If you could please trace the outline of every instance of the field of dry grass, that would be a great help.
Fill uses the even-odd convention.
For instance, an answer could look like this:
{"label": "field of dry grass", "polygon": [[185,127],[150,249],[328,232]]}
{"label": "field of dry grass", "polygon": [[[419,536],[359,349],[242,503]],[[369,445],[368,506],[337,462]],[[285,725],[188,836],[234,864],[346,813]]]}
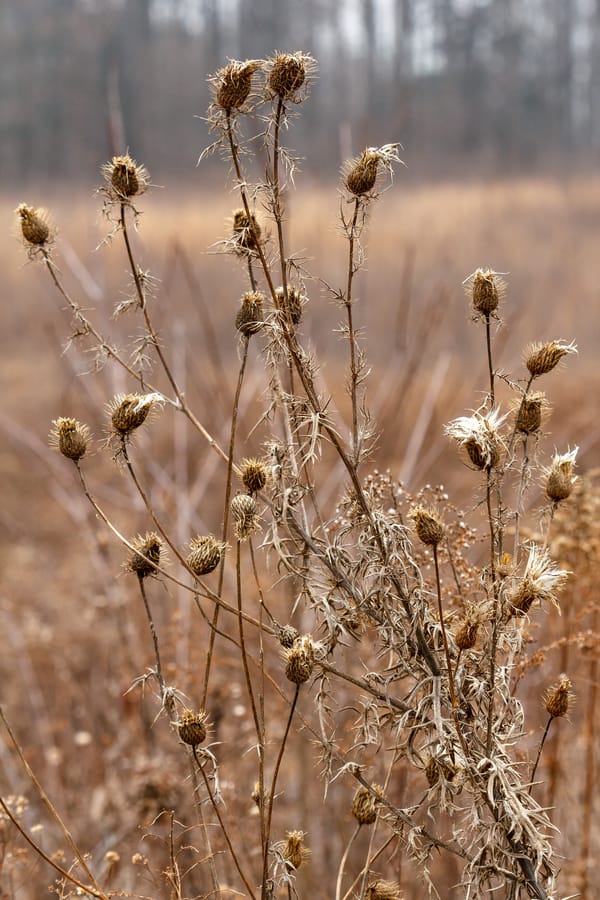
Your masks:
{"label": "field of dry grass", "polygon": [[[5,300],[0,307],[2,405],[0,559],[3,575],[0,597],[2,708],[29,761],[104,886],[147,898],[208,896],[192,845],[205,847],[194,801],[198,775],[173,744],[151,687],[128,689],[153,664],[152,647],[135,584],[120,570],[124,553],[84,498],[74,468],[46,445],[51,419],[73,415],[103,437],[107,401],[134,386],[111,364],[95,373],[93,358],[76,344],[61,354],[70,332],[70,316],[42,266],[28,262],[17,240],[0,241]],[[367,402],[376,426],[376,446],[360,474],[387,469],[415,495],[425,483],[443,486],[479,534],[471,551],[473,565],[481,558],[486,529],[481,495],[443,433],[443,424],[479,405],[489,385],[484,339],[470,312],[461,282],[480,265],[504,273],[508,286],[495,346],[496,372],[522,379],[522,351],[530,341],[575,340],[580,352],[544,384],[552,408],[538,462],[548,465],[554,449],[579,446],[578,474],[600,467],[600,427],[597,414],[600,307],[595,264],[600,226],[600,179],[531,180],[410,187],[410,172],[401,171],[376,205],[367,229],[367,264],[357,277],[355,313],[370,367]],[[175,375],[202,424],[222,447],[227,445],[240,348],[233,322],[245,284],[243,267],[219,251],[236,198],[207,188],[198,177],[198,187],[166,186],[141,198],[141,225],[133,243],[141,266],[158,279],[151,310]],[[567,720],[551,732],[538,777],[562,834],[555,843],[565,859],[559,897],[583,887],[586,899],[600,898],[600,888],[583,873],[599,850],[596,759],[591,758],[597,682],[596,603],[597,521],[585,519],[599,485],[592,473],[576,517],[560,512],[554,549],[565,569],[578,569],[563,596],[563,617],[551,611],[532,625],[522,700],[529,715],[520,759],[532,759],[545,724],[542,691],[568,667],[578,701]],[[349,432],[351,412],[344,387],[347,348],[335,332],[342,314],[325,288],[343,286],[347,264],[338,224],[339,194],[333,184],[299,189],[287,198],[289,252],[303,260],[307,297],[300,333],[322,363],[316,379]],[[15,227],[11,211],[21,201],[49,208],[59,230],[55,263],[70,294],[122,345],[140,332],[134,317],[110,318],[130,279],[119,239],[94,251],[106,231],[97,197],[41,187],[27,196],[4,196],[2,224],[7,235]],[[137,438],[134,453],[145,483],[152,483],[152,501],[183,547],[189,533],[219,532],[226,473],[224,464],[198,434],[170,413]],[[275,816],[277,835],[302,827],[312,852],[311,863],[298,872],[298,897],[334,897],[335,872],[354,826],[349,811],[353,791],[342,779],[331,783],[325,804],[317,760],[301,733],[301,719],[290,735],[283,797]],[[209,712],[229,818],[240,823],[254,821],[251,774],[252,721],[238,659],[226,641],[217,645]],[[166,582],[151,587],[167,681],[198,702],[208,630],[185,591]],[[45,810],[5,733],[0,744],[1,794],[28,797],[21,821],[68,870],[74,854]],[[126,536],[148,530],[148,514],[130,481],[99,448],[86,462],[95,497]],[[0,823],[0,883],[4,898],[39,898],[54,876],[2,819]],[[265,406],[265,362],[253,344],[240,407],[237,455],[261,454],[259,421]],[[379,871],[401,883],[406,900],[423,896],[418,871],[398,852],[381,856]],[[389,795],[396,805],[410,805],[428,785],[400,764],[389,783]],[[432,877],[444,898],[465,897],[457,862],[433,859]],[[319,501],[334,515],[345,473],[326,454]],[[242,825],[236,833],[242,865],[254,873],[257,862]],[[275,578],[269,602],[282,618],[293,597]],[[361,833],[347,867],[354,877],[365,859],[369,836]],[[382,779],[388,763],[385,744],[368,749],[368,759]],[[341,710],[336,726],[349,736],[355,726],[351,710]],[[180,893],[161,873],[189,872]],[[231,862],[224,861],[221,881],[238,884]],[[527,505],[540,505],[540,484],[530,484]],[[563,638],[590,629],[589,647]],[[235,597],[234,571],[226,575],[225,592]],[[310,720],[311,697],[306,695],[299,711]],[[509,388],[499,379],[500,402],[508,402]],[[557,643],[535,659],[535,649]]]}

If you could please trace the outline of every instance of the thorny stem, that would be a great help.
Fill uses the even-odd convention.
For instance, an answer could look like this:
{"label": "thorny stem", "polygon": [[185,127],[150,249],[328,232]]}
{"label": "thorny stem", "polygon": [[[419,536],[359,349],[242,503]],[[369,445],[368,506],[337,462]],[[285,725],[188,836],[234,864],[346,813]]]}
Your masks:
{"label": "thorny stem", "polygon": [[448,676],[448,683],[451,701],[453,709],[457,709],[458,705],[458,700],[456,696],[454,681],[447,635],[444,619],[441,590],[441,585],[437,545],[433,545],[433,554],[435,570],[438,610],[443,640]]}
{"label": "thorny stem", "polygon": [[517,565],[519,556],[519,541],[520,519],[523,503],[523,498],[527,481],[529,468],[528,445],[528,435],[523,435],[523,458],[516,501],[515,516],[515,533],[514,538],[513,561],[515,566]]}
{"label": "thorny stem", "polygon": [[[242,360],[240,366],[233,405],[228,453],[228,458],[223,517],[222,541],[226,542],[229,521],[230,503],[232,482],[233,462],[239,403],[248,356],[249,336],[245,335],[244,340]],[[214,646],[219,615],[219,605],[216,604],[214,611],[207,652],[201,706],[205,707],[207,697],[211,667],[214,651]],[[217,595],[220,601],[223,588],[225,564],[225,556],[223,555],[219,571],[219,580],[217,590]]]}
{"label": "thorny stem", "polygon": [[352,306],[353,302],[352,293],[353,280],[355,272],[354,257],[355,240],[357,236],[356,229],[361,200],[356,196],[354,203],[354,208],[352,222],[348,234],[349,249],[348,254],[348,271],[346,293],[344,299],[348,322],[348,337],[350,357],[350,386],[352,409],[352,434],[353,462],[357,467],[359,460],[358,435],[358,418],[357,399],[358,373],[356,361],[356,339],[354,330]]}
{"label": "thorny stem", "polygon": [[500,611],[499,594],[496,573],[496,535],[491,504],[492,482],[491,466],[486,469],[487,476],[486,491],[486,503],[488,520],[490,532],[490,575],[494,600],[494,609],[492,625],[492,637],[490,655],[490,670],[488,690],[488,709],[487,722],[486,755],[489,759],[491,755],[493,736],[493,724],[495,700],[496,658],[498,642],[498,632],[500,624]]}
{"label": "thorny stem", "polygon": [[546,725],[538,750],[535,762],[530,775],[530,784],[528,792],[530,794],[532,793],[533,783],[544,745],[549,732],[550,727],[554,717],[550,716]]}
{"label": "thorny stem", "polygon": [[488,311],[485,315],[486,337],[487,355],[490,384],[490,401],[491,409],[493,410],[495,406],[495,389],[494,380],[495,376],[492,359],[491,338],[491,331],[490,314]]}
{"label": "thorny stem", "polygon": [[161,703],[168,709],[169,713],[174,720],[175,717],[175,705],[172,698],[167,691],[162,669],[158,638],[153,618],[147,596],[144,583],[144,576],[138,575],[138,581],[151,633],[153,643],[156,667],[156,674],[160,689],[161,697]]}

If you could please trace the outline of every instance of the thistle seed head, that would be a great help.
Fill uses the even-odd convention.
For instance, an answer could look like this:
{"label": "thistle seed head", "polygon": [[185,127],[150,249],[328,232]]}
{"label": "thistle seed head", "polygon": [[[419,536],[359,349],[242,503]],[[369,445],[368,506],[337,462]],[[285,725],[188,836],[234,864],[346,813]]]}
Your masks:
{"label": "thistle seed head", "polygon": [[572,685],[570,680],[565,673],[561,674],[557,683],[549,688],[544,697],[544,706],[549,715],[553,718],[563,717],[567,715],[570,703],[573,701],[574,697],[570,690]]}
{"label": "thistle seed head", "polygon": [[264,460],[256,458],[249,458],[243,460],[241,464],[241,480],[248,493],[252,495],[255,494],[264,488],[267,482],[269,474],[269,468]]}
{"label": "thistle seed head", "polygon": [[470,296],[474,312],[478,315],[488,316],[495,312],[506,291],[506,284],[496,271],[479,268],[466,280],[467,291]]}
{"label": "thistle seed head", "polygon": [[275,632],[280,644],[282,648],[287,649],[292,648],[295,642],[299,637],[299,632],[295,627],[289,624],[282,625],[276,624],[275,627]]}
{"label": "thistle seed head", "polygon": [[127,436],[145,422],[151,409],[156,405],[164,402],[162,396],[156,392],[144,395],[136,394],[118,394],[109,405],[109,410],[111,414],[111,423],[113,431],[120,436]]}
{"label": "thistle seed head", "polygon": [[545,343],[536,343],[529,345],[525,352],[525,364],[530,373],[534,378],[548,373],[553,370],[566,355],[577,352],[577,348],[574,342],[568,344],[560,339]]}
{"label": "thistle seed head", "polygon": [[342,168],[342,179],[345,187],[354,197],[362,197],[371,193],[376,186],[382,167],[392,177],[392,163],[403,163],[398,154],[399,144],[388,144],[381,147],[368,147],[357,157],[346,162]]}
{"label": "thistle seed head", "polygon": [[277,98],[285,102],[300,103],[306,98],[309,86],[316,72],[316,61],[308,54],[299,51],[292,53],[278,53],[266,62],[267,82],[267,95],[271,98]]}
{"label": "thistle seed head", "polygon": [[[357,790],[354,797],[351,809],[351,813],[360,825],[368,825],[372,824],[376,821],[378,806],[377,800],[369,789],[361,785]],[[378,785],[373,785],[375,791],[381,798],[383,795],[383,788]]]}
{"label": "thistle seed head", "polygon": [[15,212],[20,216],[20,228],[24,243],[34,252],[44,249],[52,242],[54,235],[54,230],[50,222],[47,211],[42,208],[35,208],[24,203],[20,203]]}
{"label": "thistle seed head", "polygon": [[114,201],[123,202],[130,201],[132,197],[143,194],[149,186],[149,176],[145,167],[138,163],[127,154],[113,157],[111,161],[104,164],[101,171],[105,181],[105,193]]}
{"label": "thistle seed head", "polygon": [[524,397],[518,408],[516,422],[516,429],[520,432],[527,435],[532,434],[538,431],[542,422],[542,415],[546,405],[544,392],[536,392]]}
{"label": "thistle seed head", "polygon": [[525,615],[534,603],[550,602],[560,611],[556,596],[566,582],[569,572],[558,569],[546,550],[535,544],[530,544],[529,555],[522,577],[518,579],[512,590],[508,593],[507,597],[512,606],[515,615]]}
{"label": "thistle seed head", "polygon": [[281,845],[281,852],[284,859],[287,860],[294,869],[299,869],[301,865],[309,859],[311,852],[304,844],[304,832],[300,831],[286,832],[287,841]]}
{"label": "thistle seed head", "polygon": [[197,746],[205,740],[207,733],[207,713],[203,710],[196,712],[186,708],[182,711],[177,724],[179,737],[185,743],[193,747]]}
{"label": "thistle seed head", "polygon": [[157,571],[156,566],[160,563],[160,559],[163,543],[161,538],[154,532],[148,532],[143,536],[139,535],[131,542],[134,549],[125,563],[126,570],[135,574],[141,579],[151,575]]}
{"label": "thistle seed head", "polygon": [[246,255],[256,251],[260,243],[262,231],[260,226],[254,214],[250,213],[249,217],[244,208],[240,208],[234,211],[232,227],[235,251],[241,255]]}
{"label": "thistle seed head", "polygon": [[231,512],[234,520],[236,537],[241,541],[247,540],[250,537],[258,530],[258,513],[257,504],[255,498],[248,494],[238,494],[231,500]]}
{"label": "thistle seed head", "polygon": [[311,676],[314,667],[315,659],[315,646],[310,635],[306,634],[296,639],[290,649],[285,649],[283,654],[286,662],[285,674],[288,680],[295,684],[300,685],[308,681]]}
{"label": "thistle seed head", "polygon": [[226,545],[211,535],[206,536],[198,536],[192,539],[189,544],[190,552],[187,558],[187,564],[194,574],[199,577],[211,573],[219,564]]}
{"label": "thistle seed head", "polygon": [[455,635],[455,643],[459,650],[464,651],[472,649],[475,645],[477,638],[479,623],[466,619],[459,627]]}
{"label": "thistle seed head", "polygon": [[254,74],[263,67],[263,60],[247,60],[243,61],[232,61],[218,71],[210,79],[216,106],[226,111],[242,110],[252,91]]}
{"label": "thistle seed head", "polygon": [[468,460],[478,470],[492,469],[498,465],[503,444],[499,429],[505,421],[506,416],[501,416],[497,408],[483,414],[478,411],[471,417],[459,417],[445,426],[445,432],[458,443],[459,447],[465,452]]}
{"label": "thistle seed head", "polygon": [[420,541],[426,545],[435,547],[443,540],[445,532],[443,523],[437,514],[422,507],[416,507],[410,512],[410,516],[413,518],[417,535]]}
{"label": "thistle seed head", "polygon": [[[287,287],[287,298],[290,320],[295,327],[301,321],[303,306],[308,300],[300,291],[288,284]],[[283,287],[278,287],[275,292],[275,301],[278,309],[284,311],[285,309],[285,293]]]}
{"label": "thistle seed head", "polygon": [[578,451],[578,447],[563,454],[556,453],[550,467],[544,470],[545,478],[545,491],[548,498],[554,503],[558,503],[566,499],[571,495],[576,478],[573,473],[576,458]]}
{"label": "thistle seed head", "polygon": [[257,333],[263,326],[264,322],[263,304],[264,304],[264,295],[259,291],[251,291],[243,294],[240,307],[237,313],[235,321],[236,328],[245,336],[250,336]]}
{"label": "thistle seed head", "polygon": [[381,879],[377,879],[368,884],[366,894],[366,900],[403,900],[399,885],[395,882],[385,881]]}
{"label": "thistle seed head", "polygon": [[54,427],[50,433],[50,445],[59,451],[63,456],[76,462],[84,456],[89,446],[90,440],[90,431],[87,425],[83,424],[72,418],[60,417],[52,422]]}

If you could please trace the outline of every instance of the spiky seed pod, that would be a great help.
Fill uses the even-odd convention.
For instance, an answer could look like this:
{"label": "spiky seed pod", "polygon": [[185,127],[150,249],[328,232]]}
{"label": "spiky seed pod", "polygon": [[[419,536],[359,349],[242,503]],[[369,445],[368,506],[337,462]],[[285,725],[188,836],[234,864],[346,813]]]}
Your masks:
{"label": "spiky seed pod", "polygon": [[544,706],[549,715],[553,718],[563,717],[567,715],[570,703],[573,699],[571,692],[571,682],[567,675],[563,673],[559,676],[559,681],[548,689],[544,697]]}
{"label": "spiky seed pod", "polygon": [[529,556],[523,574],[509,593],[507,598],[512,606],[514,615],[525,615],[529,610],[534,602],[549,602],[559,608],[556,596],[567,580],[569,572],[558,569],[546,550],[532,543],[529,549]]}
{"label": "spiky seed pod", "polygon": [[241,476],[242,482],[249,494],[254,494],[263,489],[268,479],[269,469],[264,460],[256,458],[249,458],[243,460],[241,464]]}
{"label": "spiky seed pod", "polygon": [[506,417],[500,414],[496,408],[484,414],[477,412],[471,417],[459,417],[448,424],[445,428],[446,433],[457,442],[466,454],[468,459],[475,468],[481,470],[495,468],[500,462],[500,451],[503,444],[500,432],[500,428]]}
{"label": "spiky seed pod", "polygon": [[109,405],[109,409],[111,413],[111,422],[113,430],[121,436],[126,436],[139,427],[145,422],[150,411],[155,404],[162,402],[160,395],[152,393],[145,395],[133,394],[117,395]]}
{"label": "spiky seed pod", "polygon": [[196,576],[201,576],[211,573],[219,564],[226,545],[211,535],[206,536],[197,536],[190,541],[190,552],[187,558],[187,563],[189,567]]}
{"label": "spiky seed pod", "polygon": [[60,417],[52,422],[54,427],[50,433],[50,444],[57,449],[63,456],[76,462],[84,456],[88,448],[90,440],[90,431],[87,425],[83,424],[72,418]]}
{"label": "spiky seed pod", "polygon": [[293,53],[276,53],[274,57],[267,62],[267,91],[270,96],[279,98],[283,101],[298,103],[304,98],[307,80],[315,68],[315,62],[309,55],[301,52]]}
{"label": "spiky seed pod", "polygon": [[243,61],[232,61],[226,66],[220,69],[211,79],[215,96],[215,104],[225,111],[240,110],[248,100],[252,87],[252,77],[263,65],[262,60],[247,60]]}
{"label": "spiky seed pod", "polygon": [[[357,790],[354,796],[351,809],[351,813],[360,825],[368,825],[372,824],[376,821],[378,804],[376,799],[368,788],[361,785]],[[381,798],[383,795],[383,790],[381,786],[377,785],[372,785],[375,791]]]}
{"label": "spiky seed pod", "polygon": [[101,171],[106,183],[105,191],[113,200],[126,201],[135,196],[140,195],[146,191],[149,185],[149,176],[145,167],[137,162],[127,154],[120,156],[114,156],[111,161],[104,164]]}
{"label": "spiky seed pod", "polygon": [[478,268],[467,281],[469,291],[474,311],[479,314],[488,316],[496,310],[505,292],[505,283],[496,272],[490,269],[484,269]]}
{"label": "spiky seed pod", "polygon": [[186,708],[182,712],[179,718],[178,725],[178,731],[180,739],[185,743],[193,747],[197,746],[205,740],[207,733],[207,713],[203,710],[196,712]]}
{"label": "spiky seed pod", "polygon": [[295,627],[289,624],[282,625],[276,624],[275,627],[275,632],[280,644],[282,648],[287,649],[292,648],[295,642],[299,637],[299,632]]}
{"label": "spiky seed pod", "polygon": [[[302,316],[303,305],[307,302],[307,298],[298,290],[290,285],[287,285],[287,299],[290,319],[294,327],[300,323]],[[275,297],[277,308],[281,310],[285,310],[285,295],[283,287],[278,287],[275,293]]]}
{"label": "spiky seed pod", "polygon": [[300,685],[308,681],[311,676],[314,666],[315,661],[314,656],[314,645],[311,636],[307,634],[300,637],[295,640],[291,648],[284,651],[284,657],[286,660],[285,674],[288,680],[295,684]]}
{"label": "spiky seed pod", "polygon": [[571,495],[576,478],[573,473],[575,461],[578,451],[577,447],[572,451],[570,450],[563,454],[555,454],[554,458],[550,467],[544,470],[546,476],[545,491],[548,498],[554,503],[558,503],[565,500]]}
{"label": "spiky seed pod", "polygon": [[362,196],[372,191],[376,183],[380,158],[380,154],[373,148],[366,148],[360,156],[346,164],[343,175],[345,185],[349,192],[356,196]]}
{"label": "spiky seed pod", "polygon": [[542,392],[537,392],[528,396],[524,397],[518,409],[516,421],[516,429],[520,432],[528,435],[537,432],[541,426],[543,409],[545,404],[545,396]]}
{"label": "spiky seed pod", "polygon": [[148,532],[143,536],[139,535],[131,542],[134,549],[125,564],[127,570],[134,573],[140,578],[144,578],[156,572],[156,565],[160,564],[160,559],[163,543],[161,538],[155,532]]}
{"label": "spiky seed pod", "polygon": [[385,881],[380,879],[368,883],[366,894],[366,900],[402,900],[402,895],[399,886],[396,882]]}
{"label": "spiky seed pod", "polygon": [[553,370],[566,355],[577,352],[576,345],[572,342],[568,344],[561,340],[556,340],[546,343],[537,343],[529,345],[525,352],[525,364],[530,373],[534,378],[548,373]]}
{"label": "spiky seed pod", "polygon": [[418,538],[426,545],[431,546],[436,546],[443,540],[445,532],[443,524],[438,515],[421,507],[418,507],[412,510],[410,514],[414,521]]}
{"label": "spiky seed pod", "polygon": [[258,291],[245,292],[242,297],[241,304],[236,316],[235,323],[236,328],[245,336],[250,336],[256,333],[263,327],[264,321],[263,307],[264,301],[264,295]]}
{"label": "spiky seed pod", "polygon": [[287,841],[283,844],[281,850],[283,858],[288,861],[294,869],[299,869],[302,864],[307,861],[312,852],[304,845],[304,832],[298,831],[286,832]]}
{"label": "spiky seed pod", "polygon": [[479,622],[473,622],[467,619],[459,627],[455,635],[455,643],[459,650],[464,651],[472,649],[475,645],[479,626]]}
{"label": "spiky seed pod", "polygon": [[257,504],[255,498],[248,494],[238,494],[232,499],[230,508],[234,520],[236,537],[241,541],[246,540],[258,529],[258,513]]}
{"label": "spiky seed pod", "polygon": [[35,249],[41,249],[51,241],[53,236],[53,230],[49,221],[47,210],[40,208],[37,209],[22,202],[15,211],[20,216],[20,224],[22,236],[26,244]]}
{"label": "spiky seed pod", "polygon": [[260,243],[262,231],[260,226],[256,218],[252,212],[249,217],[244,208],[241,208],[234,211],[233,216],[233,238],[237,252],[241,254],[246,254],[256,250]]}

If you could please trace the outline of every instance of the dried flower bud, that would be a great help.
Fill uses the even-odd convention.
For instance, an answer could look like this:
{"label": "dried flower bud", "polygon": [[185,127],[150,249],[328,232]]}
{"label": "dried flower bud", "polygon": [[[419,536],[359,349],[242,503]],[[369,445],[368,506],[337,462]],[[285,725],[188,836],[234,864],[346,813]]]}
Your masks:
{"label": "dried flower bud", "polygon": [[207,733],[207,713],[204,711],[194,712],[189,709],[184,709],[182,712],[178,722],[178,731],[180,739],[185,743],[193,747],[197,746],[205,740]]}
{"label": "dried flower bud", "polygon": [[53,230],[50,224],[47,211],[41,207],[37,209],[22,202],[15,211],[19,215],[21,231],[24,241],[33,250],[40,250],[50,243],[53,237]]}
{"label": "dried flower bud", "polygon": [[563,454],[555,454],[551,466],[543,471],[546,477],[545,490],[547,497],[554,503],[558,503],[566,499],[571,495],[576,478],[573,473],[576,457],[579,449],[575,446],[574,450],[570,450]]}
{"label": "dried flower bud", "polygon": [[380,879],[368,883],[366,894],[366,900],[403,900],[399,885],[395,882],[384,881]]}
{"label": "dried flower bud", "polygon": [[231,510],[235,525],[235,531],[237,538],[241,541],[248,539],[258,528],[258,515],[256,499],[248,494],[238,494],[231,501]]}
{"label": "dried flower bud", "polygon": [[111,413],[111,422],[113,430],[120,436],[126,436],[143,424],[154,405],[161,403],[163,399],[160,394],[152,393],[146,395],[132,394],[118,394],[108,406]]}
{"label": "dried flower bud", "polygon": [[[293,326],[298,325],[301,320],[303,305],[307,302],[307,298],[299,291],[288,284],[287,289],[287,301],[290,319]],[[285,310],[285,296],[283,287],[277,287],[275,294],[275,299],[278,309]]]}
{"label": "dried flower bud", "polygon": [[211,535],[206,536],[197,536],[190,541],[190,552],[187,558],[187,563],[189,567],[196,576],[201,576],[211,573],[219,564],[226,545]]}
{"label": "dried flower bud", "polygon": [[356,197],[362,197],[370,193],[375,187],[381,170],[379,163],[392,176],[392,163],[402,163],[398,155],[399,144],[388,144],[381,147],[368,147],[357,157],[346,162],[342,168],[342,179],[345,186],[350,193]]}
{"label": "dried flower bud", "polygon": [[254,494],[263,489],[268,479],[269,469],[264,460],[255,458],[249,458],[243,460],[241,464],[241,478],[244,485],[249,494]]}
{"label": "dried flower bud", "polygon": [[262,328],[264,321],[263,305],[264,301],[264,295],[258,291],[245,292],[242,297],[241,304],[235,319],[235,326],[243,335],[248,336],[255,334]]}
{"label": "dried flower bud", "polygon": [[216,105],[222,109],[228,111],[241,109],[247,101],[252,89],[252,77],[263,65],[262,60],[248,60],[244,61],[232,61],[226,66],[220,69],[211,79]]}
{"label": "dried flower bud", "polygon": [[[361,785],[357,790],[354,797],[351,809],[351,813],[360,825],[368,825],[372,824],[376,821],[378,804],[376,799],[368,788]],[[374,790],[381,798],[383,795],[383,790],[381,786],[377,785],[373,785]]]}
{"label": "dried flower bud", "polygon": [[490,316],[497,309],[500,299],[504,296],[506,288],[505,283],[498,273],[490,269],[483,269],[479,268],[466,280],[474,311],[478,314]]}
{"label": "dried flower bud", "polygon": [[316,64],[313,58],[309,55],[298,51],[294,53],[276,53],[274,57],[267,61],[267,92],[270,97],[276,97],[283,101],[299,103],[306,97],[307,87],[316,69]]}
{"label": "dried flower bud", "polygon": [[541,425],[542,419],[542,414],[545,404],[545,395],[539,391],[523,398],[517,412],[516,425],[516,429],[520,432],[526,434],[532,434],[538,431]]}
{"label": "dried flower bud", "polygon": [[286,832],[287,841],[280,846],[281,852],[284,859],[287,860],[294,869],[299,869],[302,864],[310,858],[311,852],[304,844],[304,832],[298,831]]}
{"label": "dried flower bud", "polygon": [[260,243],[262,231],[260,226],[254,214],[248,215],[243,207],[234,211],[233,216],[233,239],[236,251],[243,255],[249,252],[256,251]]}
{"label": "dried flower bud", "polygon": [[479,622],[473,622],[467,619],[458,628],[455,635],[455,643],[459,650],[464,651],[472,649],[476,642],[479,625]]}
{"label": "dried flower bud", "polygon": [[135,573],[140,579],[156,573],[156,567],[159,563],[163,543],[160,537],[154,532],[150,532],[143,536],[139,535],[132,541],[133,551],[125,564],[125,568],[129,571]]}
{"label": "dried flower bud", "polygon": [[298,685],[302,684],[309,680],[314,667],[314,644],[310,635],[307,634],[296,639],[290,649],[284,650],[284,657],[286,661],[286,665],[285,674],[289,681]]}
{"label": "dried flower bud", "polygon": [[65,418],[61,417],[53,421],[54,428],[50,431],[50,445],[59,450],[62,455],[76,462],[84,456],[88,448],[90,440],[90,432],[88,426],[80,423],[76,420],[72,418]]}
{"label": "dried flower bud", "polygon": [[418,507],[412,510],[410,514],[414,521],[417,534],[421,542],[429,546],[436,546],[444,539],[444,527],[442,522],[438,515],[421,507]]}
{"label": "dried flower bud", "polygon": [[569,705],[573,698],[571,691],[571,681],[565,673],[560,675],[559,681],[548,689],[544,697],[544,706],[549,715],[553,718],[563,717],[567,715],[569,709]]}
{"label": "dried flower bud", "polygon": [[126,155],[113,157],[111,161],[103,165],[101,171],[106,183],[105,193],[113,200],[124,202],[135,196],[145,193],[149,185],[149,174],[143,165],[139,164],[127,154]]}
{"label": "dried flower bud", "polygon": [[299,638],[299,632],[295,627],[289,624],[282,625],[276,624],[275,627],[275,632],[280,644],[282,648],[289,649],[293,646],[295,641]]}
{"label": "dried flower bud", "polygon": [[577,353],[576,345],[572,342],[568,344],[561,340],[555,340],[547,343],[536,343],[529,346],[525,352],[525,364],[530,373],[534,377],[538,377],[551,371],[556,367],[563,357],[571,353]]}

